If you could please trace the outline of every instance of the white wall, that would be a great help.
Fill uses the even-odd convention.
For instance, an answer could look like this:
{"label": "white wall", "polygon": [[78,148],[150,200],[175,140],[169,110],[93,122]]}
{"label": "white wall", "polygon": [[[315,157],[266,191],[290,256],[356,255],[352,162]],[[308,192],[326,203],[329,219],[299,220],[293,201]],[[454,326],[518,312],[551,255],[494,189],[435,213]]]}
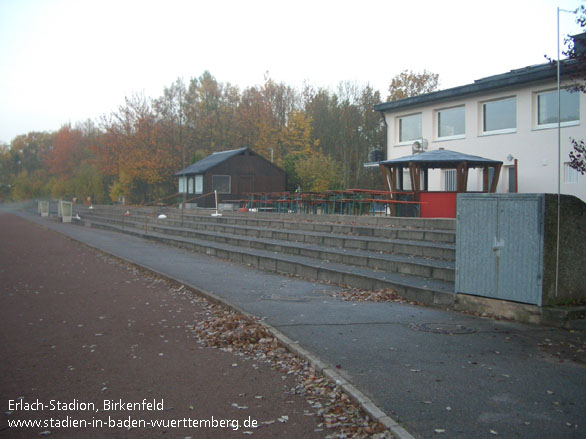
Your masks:
{"label": "white wall", "polygon": [[[398,118],[420,112],[422,113],[422,137],[428,140],[428,150],[445,149],[502,161],[503,163],[498,192],[508,192],[508,177],[505,167],[514,164],[514,159],[518,159],[518,191],[524,193],[557,193],[558,133],[557,128],[537,128],[536,116],[537,112],[536,93],[557,88],[555,82],[547,82],[529,86],[443,102],[398,112],[385,112],[388,129],[387,134],[387,158],[391,159],[411,155],[411,142],[406,145],[399,145],[398,128]],[[482,135],[482,102],[489,100],[516,96],[517,106],[517,125],[514,133]],[[568,184],[564,182],[564,162],[569,162],[569,153],[572,149],[570,137],[586,140],[586,94],[580,94],[580,120],[578,124],[561,128],[561,193],[574,195],[586,202],[586,176],[579,175],[577,183]],[[459,139],[437,140],[437,110],[459,105],[465,105],[465,136]],[[474,191],[482,190],[481,170],[470,170],[467,190]],[[429,170],[429,190],[443,190],[441,174],[439,170]],[[513,160],[506,159],[510,154]]]}

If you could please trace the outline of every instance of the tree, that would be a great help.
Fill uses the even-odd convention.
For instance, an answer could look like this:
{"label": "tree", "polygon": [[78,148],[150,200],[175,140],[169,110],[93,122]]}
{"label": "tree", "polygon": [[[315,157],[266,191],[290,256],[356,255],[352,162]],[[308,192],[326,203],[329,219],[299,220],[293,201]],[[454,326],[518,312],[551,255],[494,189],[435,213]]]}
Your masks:
{"label": "tree", "polygon": [[10,146],[10,150],[13,162],[16,167],[15,174],[25,170],[30,173],[40,169],[44,168],[46,159],[53,147],[54,137],[54,133],[40,132],[30,132],[27,134],[18,136],[13,139]]}
{"label": "tree", "polygon": [[306,86],[303,94],[305,102],[305,111],[311,119],[312,125],[312,137],[318,140],[321,151],[337,163],[344,187],[354,187],[375,188],[381,185],[380,174],[363,169],[364,163],[370,161],[369,152],[374,149],[380,149],[384,143],[384,130],[379,116],[373,109],[374,105],[380,102],[380,93],[372,89],[369,85],[363,86],[350,82],[341,82],[336,94],[326,89],[315,90]]}
{"label": "tree", "polygon": [[324,192],[328,190],[339,189],[342,183],[342,176],[338,166],[331,157],[324,155],[321,151],[317,151],[307,157],[304,157],[297,161],[295,169],[299,179],[301,188],[305,191],[320,192]]}
{"label": "tree", "polygon": [[[577,81],[571,88],[576,92],[586,93],[586,32],[574,37],[569,36],[564,40],[567,48],[562,54],[568,58],[569,71],[569,75],[573,80]],[[572,138],[571,141],[573,148],[569,155],[569,166],[581,173],[582,175],[586,174],[586,143],[582,140],[577,140]],[[586,26],[586,6],[582,5],[574,12],[578,15],[576,21],[583,30]]]}
{"label": "tree", "polygon": [[571,139],[573,147],[573,151],[569,152],[570,162],[569,166],[581,173],[582,175],[586,174],[586,143],[582,140]]}
{"label": "tree", "polygon": [[263,85],[248,88],[244,91],[238,111],[239,130],[246,146],[251,146],[258,153],[269,159],[272,153],[276,162],[280,164],[287,154],[287,146],[282,144],[283,132],[289,125],[289,119],[300,107],[300,99],[294,88],[288,86],[283,83],[277,83],[267,76]]}
{"label": "tree", "polygon": [[30,173],[26,170],[24,170],[17,175],[13,182],[11,189],[11,196],[13,200],[23,200],[40,197],[49,196],[47,184],[48,178],[47,172],[43,169],[39,169]]}
{"label": "tree", "polygon": [[304,112],[298,111],[292,111],[289,115],[287,124],[282,129],[279,138],[280,151],[277,151],[277,157],[275,161],[279,164],[284,156],[291,155],[304,157],[311,155],[317,148],[319,144],[319,140],[311,138],[311,120]]}
{"label": "tree", "polygon": [[[564,73],[576,82],[570,88],[586,94],[586,33],[576,35],[572,36],[568,35],[564,40],[566,48],[562,53],[566,58],[564,68]],[[586,6],[582,5],[573,12],[577,15],[576,22],[583,30],[586,26]],[[555,63],[551,58],[547,57],[551,63]]]}
{"label": "tree", "polygon": [[79,165],[82,158],[82,132],[76,129],[72,129],[70,125],[65,125],[57,132],[55,136],[53,148],[49,153],[46,159],[47,166],[51,174],[66,177],[71,176]]}
{"label": "tree", "polygon": [[188,150],[187,157],[191,156],[198,150],[206,155],[228,148],[237,148],[243,145],[238,109],[241,98],[238,88],[228,83],[220,83],[210,72],[206,71],[198,78],[192,78],[186,93],[184,110],[185,116],[185,140],[192,148]]}
{"label": "tree", "polygon": [[181,153],[181,168],[188,166],[188,155],[186,139],[184,134],[185,116],[185,106],[186,88],[183,80],[178,78],[171,86],[164,89],[162,96],[153,102],[154,109],[159,117],[167,138],[170,144]]}
{"label": "tree", "polygon": [[341,132],[338,98],[336,94],[332,94],[329,90],[322,88],[316,91],[306,87],[304,92],[305,98],[305,112],[312,121],[312,138],[319,140],[319,144],[323,152],[328,155],[334,157],[339,153],[339,148]]}
{"label": "tree", "polygon": [[284,168],[288,175],[287,185],[289,190],[296,190],[299,186],[306,188],[313,184],[307,179],[309,175],[307,172],[303,177],[299,172],[299,166],[305,161],[310,159],[319,153],[319,140],[311,138],[311,120],[306,113],[299,111],[293,111],[289,114],[287,125],[282,128],[278,141],[278,145],[275,162]]}
{"label": "tree", "polygon": [[387,100],[390,101],[394,101],[427,93],[437,90],[439,83],[439,75],[429,72],[425,70],[421,73],[416,73],[410,70],[405,70],[392,79],[388,89],[389,93]]}
{"label": "tree", "polygon": [[136,95],[131,98],[126,98],[125,105],[120,107],[119,111],[103,121],[105,131],[102,142],[95,148],[100,171],[122,185],[131,202],[146,202],[163,195],[167,195],[174,187],[174,181],[173,174],[181,167],[181,152],[166,129],[165,123],[157,114],[150,100],[140,95]]}

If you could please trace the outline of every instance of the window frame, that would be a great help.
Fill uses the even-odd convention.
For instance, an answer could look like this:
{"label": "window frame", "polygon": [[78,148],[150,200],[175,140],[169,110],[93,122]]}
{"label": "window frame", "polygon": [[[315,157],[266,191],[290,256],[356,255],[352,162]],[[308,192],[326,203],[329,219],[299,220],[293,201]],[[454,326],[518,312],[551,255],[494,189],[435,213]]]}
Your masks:
{"label": "window frame", "polygon": [[[549,129],[558,127],[558,122],[539,124],[539,118],[540,113],[539,98],[540,96],[546,94],[557,94],[557,89],[550,89],[546,90],[542,90],[534,93],[534,125],[535,129]],[[576,94],[578,103],[578,119],[562,122],[560,124],[561,127],[571,126],[575,126],[580,124],[580,92],[568,93]],[[566,91],[567,93],[570,89],[566,87],[561,89],[562,92]]]}
{"label": "window frame", "polygon": [[[516,133],[517,131],[517,113],[518,109],[517,102],[517,96],[506,96],[508,97],[503,97],[480,102],[480,132],[482,136],[489,135]],[[503,102],[505,101],[514,101],[515,105],[515,121],[514,119],[515,125],[513,128],[504,128],[493,130],[485,130],[486,122],[486,105],[498,102]]]}
{"label": "window frame", "polygon": [[[466,137],[466,108],[465,104],[455,106],[443,108],[435,110],[436,116],[435,115],[436,127],[436,140],[441,141],[445,140],[449,140],[462,139]],[[452,111],[458,109],[463,109],[463,121],[464,131],[462,134],[458,134],[446,136],[441,136],[440,133],[440,116],[442,112]]]}
{"label": "window frame", "polygon": [[203,194],[203,174],[198,174],[194,175],[194,193],[197,194]]}
{"label": "window frame", "polygon": [[[397,124],[397,134],[398,146],[410,145],[414,142],[423,138],[423,116],[422,112],[416,112],[418,113],[413,113],[400,116],[396,118]],[[419,116],[420,132],[418,137],[411,139],[406,140],[402,140],[402,121],[405,119],[416,117],[414,116]]]}
{"label": "window frame", "polygon": [[448,192],[456,192],[458,188],[457,187],[457,169],[442,169],[442,178],[443,182],[442,183],[443,191]]}
{"label": "window frame", "polygon": [[580,173],[579,171],[575,169],[570,166],[570,162],[564,162],[564,184],[575,184],[579,183]]}
{"label": "window frame", "polygon": [[[517,174],[516,165],[507,165],[503,167],[501,173],[506,179],[506,187],[507,193],[516,193],[519,191],[514,189],[517,188]],[[505,182],[502,183],[505,184]]]}
{"label": "window frame", "polygon": [[186,194],[187,192],[187,178],[184,174],[183,176],[180,176],[178,180],[178,191],[179,193]]}

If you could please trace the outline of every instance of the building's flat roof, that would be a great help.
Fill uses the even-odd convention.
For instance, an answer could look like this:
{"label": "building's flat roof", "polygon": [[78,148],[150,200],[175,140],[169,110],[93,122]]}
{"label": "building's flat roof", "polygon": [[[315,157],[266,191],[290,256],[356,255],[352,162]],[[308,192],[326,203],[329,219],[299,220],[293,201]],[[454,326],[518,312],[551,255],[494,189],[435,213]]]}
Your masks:
{"label": "building's flat roof", "polygon": [[[375,111],[387,112],[388,111],[403,110],[441,101],[452,100],[468,96],[505,88],[514,87],[534,82],[555,79],[557,75],[557,66],[553,63],[545,63],[512,70],[506,73],[490,76],[476,80],[474,83],[438,91],[390,102],[382,103],[374,106]],[[563,74],[577,63],[572,60],[561,61],[561,68]]]}

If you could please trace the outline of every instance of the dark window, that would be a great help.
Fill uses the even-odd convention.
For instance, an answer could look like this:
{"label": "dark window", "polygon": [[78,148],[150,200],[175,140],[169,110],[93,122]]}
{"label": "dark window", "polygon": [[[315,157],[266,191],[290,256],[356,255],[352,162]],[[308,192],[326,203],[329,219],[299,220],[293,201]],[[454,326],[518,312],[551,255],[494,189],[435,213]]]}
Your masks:
{"label": "dark window", "polygon": [[231,193],[230,182],[230,175],[212,175],[212,190],[219,193],[223,193],[227,194]]}

